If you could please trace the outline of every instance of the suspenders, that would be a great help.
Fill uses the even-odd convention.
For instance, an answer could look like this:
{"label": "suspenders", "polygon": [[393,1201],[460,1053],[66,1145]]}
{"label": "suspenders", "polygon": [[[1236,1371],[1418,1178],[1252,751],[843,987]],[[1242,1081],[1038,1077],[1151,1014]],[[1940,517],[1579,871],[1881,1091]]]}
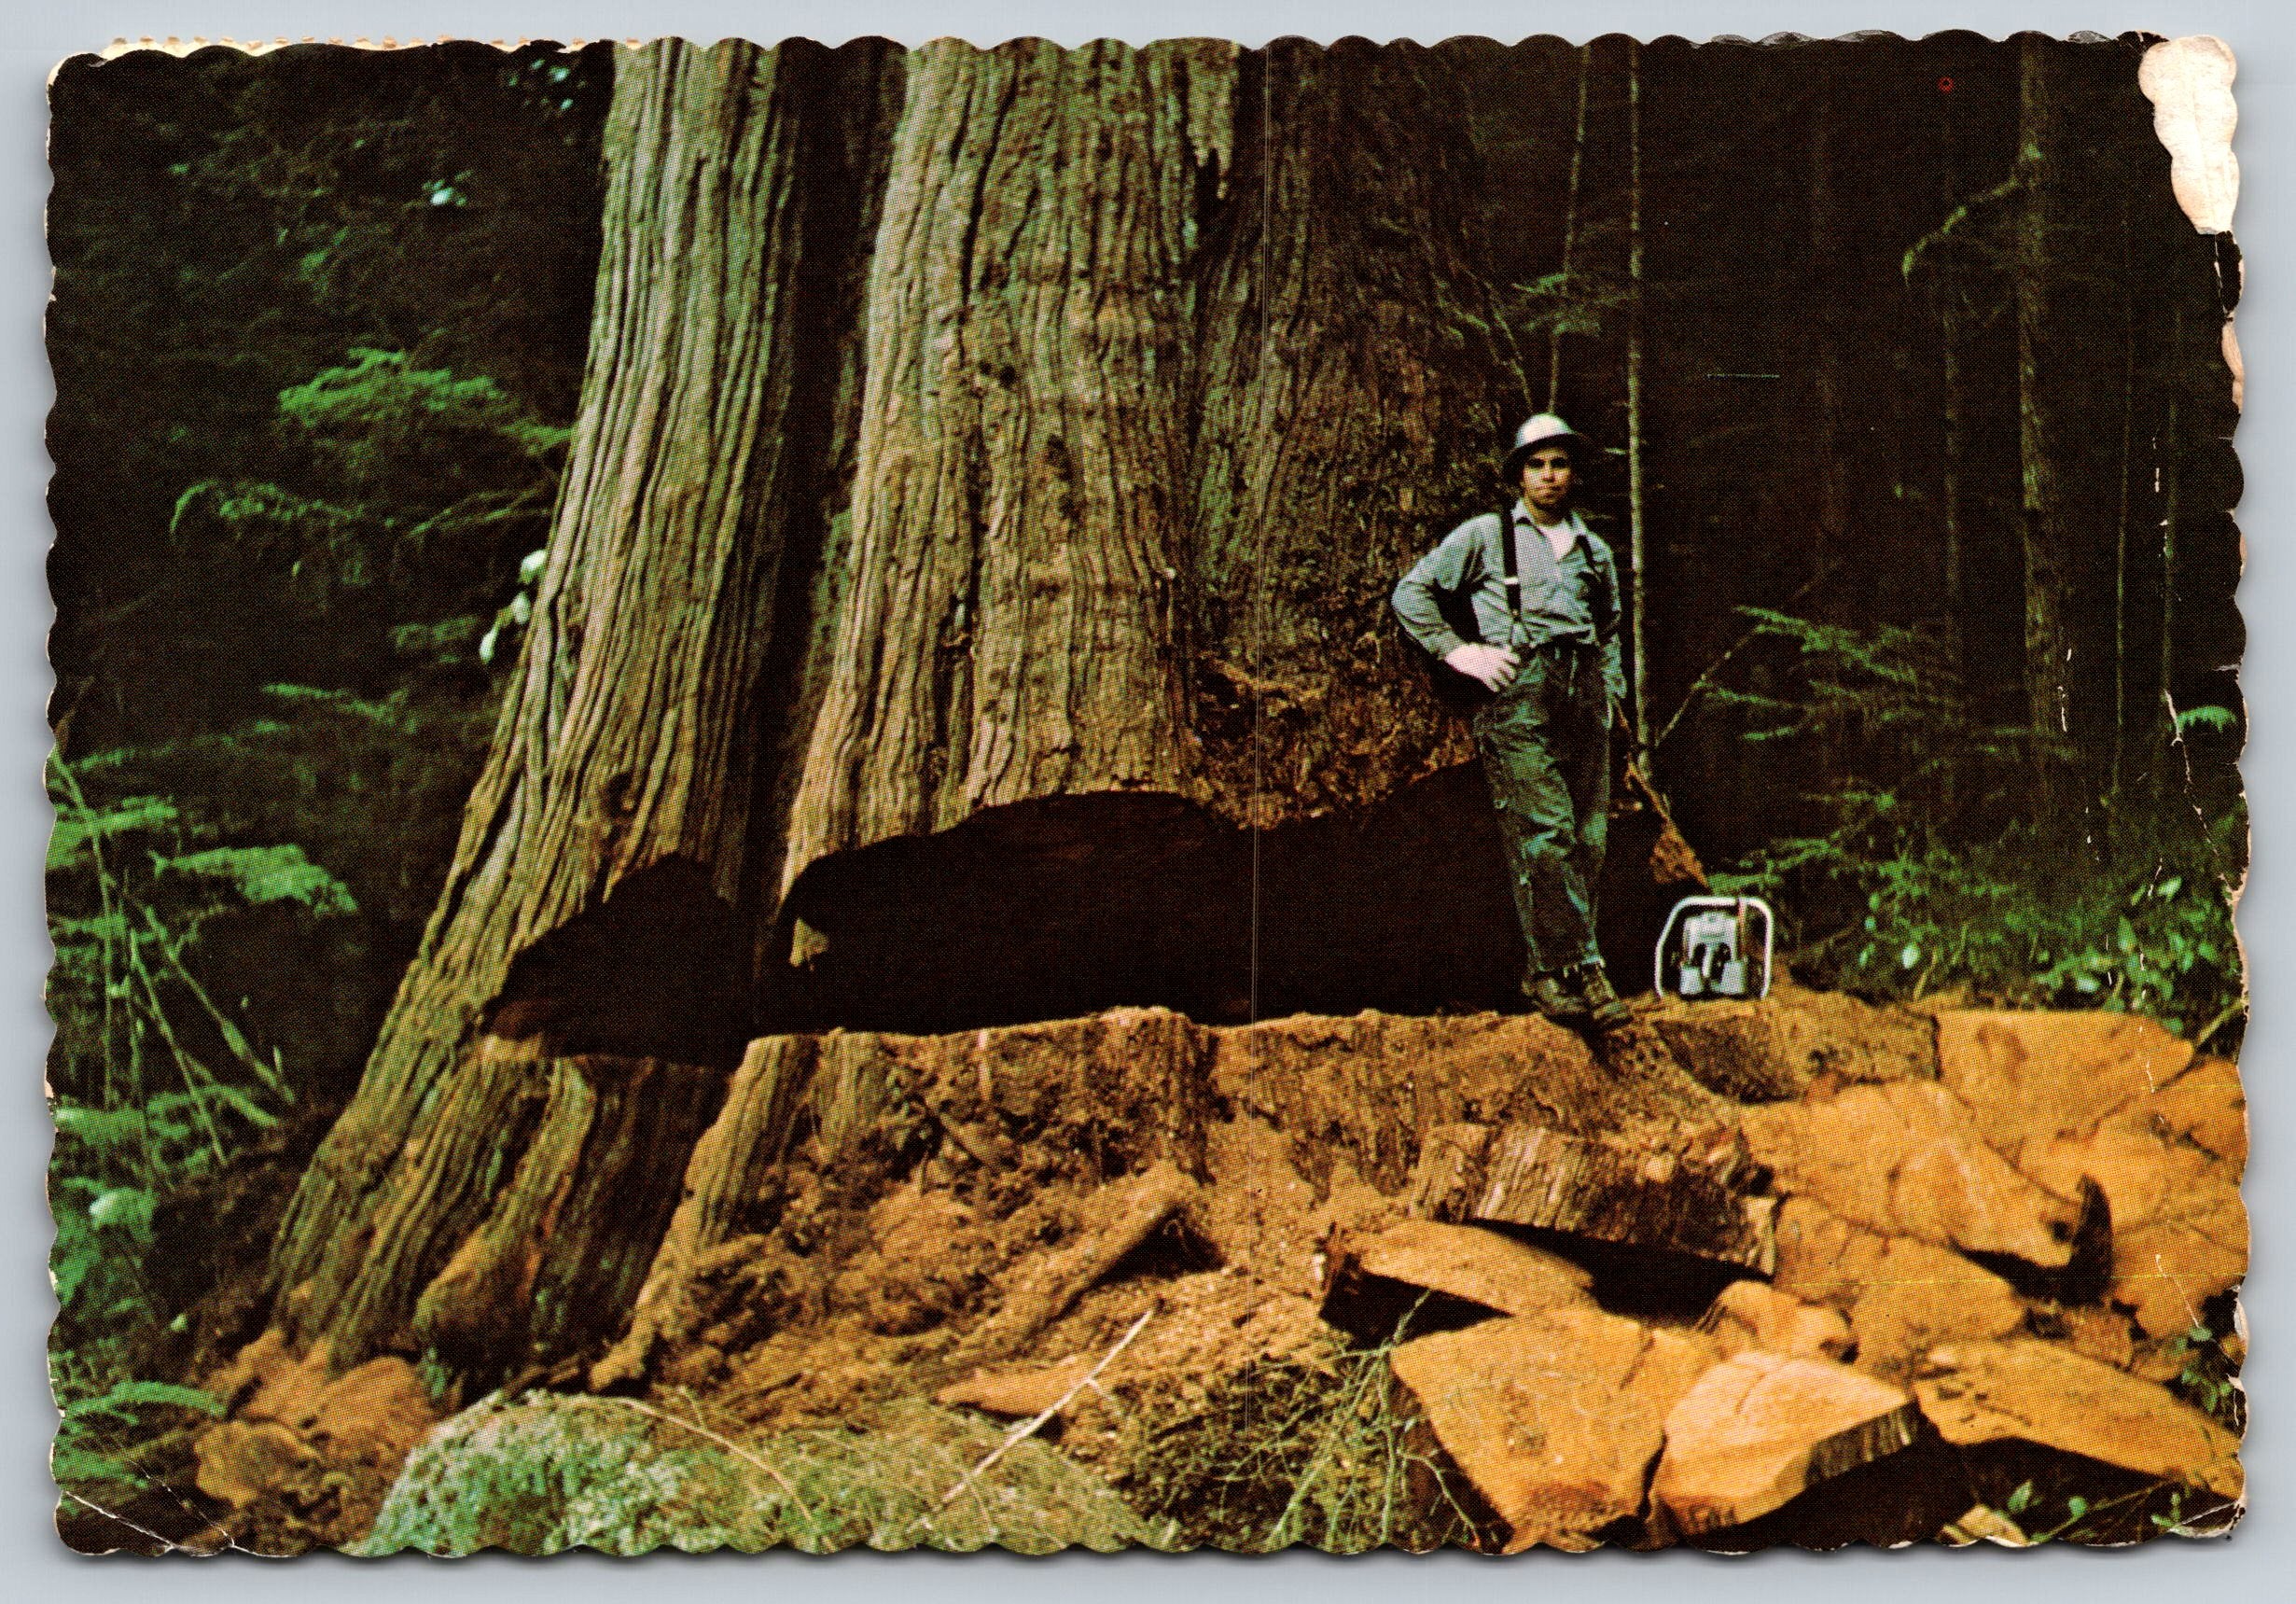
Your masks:
{"label": "suspenders", "polygon": [[[1522,583],[1518,569],[1518,557],[1511,507],[1503,504],[1498,513],[1503,571],[1502,579],[1515,635],[1520,636],[1524,632],[1521,604]],[[1596,621],[1593,644],[1600,643],[1608,636]],[[1606,596],[1615,614],[1616,597],[1606,593]],[[1614,617],[1610,633],[1615,633],[1619,621]],[[1592,569],[1598,579],[1601,571],[1597,566]],[[1593,568],[1592,555],[1585,559]],[[1511,639],[1508,644],[1512,647],[1519,643]]]}
{"label": "suspenders", "polygon": [[[1521,604],[1522,586],[1518,567],[1518,558],[1510,507],[1503,503],[1498,514],[1503,569],[1503,579],[1515,638],[1524,634]],[[1511,649],[1518,645],[1518,639],[1511,637],[1507,644]]]}

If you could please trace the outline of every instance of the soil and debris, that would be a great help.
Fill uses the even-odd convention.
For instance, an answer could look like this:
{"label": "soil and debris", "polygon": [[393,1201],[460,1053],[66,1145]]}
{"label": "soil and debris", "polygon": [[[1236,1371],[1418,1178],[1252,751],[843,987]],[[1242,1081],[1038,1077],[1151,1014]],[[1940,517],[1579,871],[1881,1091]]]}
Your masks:
{"label": "soil and debris", "polygon": [[2245,1119],[2236,1073],[2136,1017],[1886,1008],[1784,986],[1763,1002],[1640,1003],[1635,1025],[1600,1048],[1534,1017],[1304,1017],[1216,1028],[1157,1009],[929,1038],[840,1032],[756,1043],[687,1172],[685,1199],[622,1335],[604,1351],[562,1356],[456,1413],[455,1382],[410,1354],[339,1368],[260,1337],[206,1379],[230,1415],[195,1434],[176,1485],[207,1546],[425,1548],[954,1546],[1474,1547],[2128,1540],[2227,1528],[2241,1508],[2233,1289],[2245,1267]]}

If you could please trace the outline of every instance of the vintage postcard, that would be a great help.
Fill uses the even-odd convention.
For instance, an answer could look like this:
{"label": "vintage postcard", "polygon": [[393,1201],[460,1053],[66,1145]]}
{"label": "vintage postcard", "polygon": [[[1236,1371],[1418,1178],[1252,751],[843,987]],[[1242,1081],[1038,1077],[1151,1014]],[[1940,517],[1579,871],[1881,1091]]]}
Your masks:
{"label": "vintage postcard", "polygon": [[2129,1542],[2223,1533],[2243,1511],[2243,877],[2233,53],[2207,37],[1111,41],[136,46],[68,61],[52,81],[52,1107],[60,1531],[86,1552],[973,1548],[1471,1550]]}

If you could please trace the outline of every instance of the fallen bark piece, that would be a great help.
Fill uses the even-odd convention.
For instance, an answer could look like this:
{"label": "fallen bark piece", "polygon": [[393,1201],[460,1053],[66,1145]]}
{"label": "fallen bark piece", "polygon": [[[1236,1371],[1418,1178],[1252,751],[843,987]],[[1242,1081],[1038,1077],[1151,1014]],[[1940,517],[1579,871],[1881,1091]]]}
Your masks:
{"label": "fallen bark piece", "polygon": [[1020,1283],[984,1324],[971,1345],[974,1354],[991,1358],[1012,1352],[1057,1318],[1172,1215],[1184,1212],[1199,1196],[1195,1183],[1169,1161],[1159,1161],[1144,1171],[1103,1187],[1087,1201],[1079,1230],[1069,1243],[1025,1270]]}
{"label": "fallen bark piece", "polygon": [[2194,1049],[2150,1019],[2124,1013],[1984,1011],[1955,1011],[1938,1015],[1939,1079],[1975,1111],[1990,1140],[2013,1161],[2021,1145],[2030,1139],[2085,1135],[2112,1111],[2175,1081],[2192,1061]]}
{"label": "fallen bark piece", "polygon": [[273,1326],[240,1350],[234,1359],[203,1380],[202,1388],[223,1402],[233,1417],[248,1420],[275,1420],[293,1426],[305,1421],[327,1386],[330,1368],[328,1349],[323,1342],[302,1355],[296,1354],[280,1330]]}
{"label": "fallen bark piece", "polygon": [[2228,1499],[2239,1499],[2244,1480],[2236,1437],[2202,1412],[2175,1399],[2161,1387],[2058,1346],[2029,1339],[1947,1344],[1932,1351],[1913,1385],[1922,1409],[1948,1442],[1962,1445],[2009,1439],[2029,1442],[2207,1490]]}
{"label": "fallen bark piece", "polygon": [[1746,1140],[1755,1158],[1774,1171],[1780,1191],[1815,1199],[1852,1223],[1884,1235],[1911,1237],[1941,1247],[2012,1256],[2045,1268],[2064,1267],[2072,1257],[2079,1206],[2022,1174],[1989,1145],[1970,1108],[1941,1084],[1903,1081],[1850,1086],[1795,1104],[1750,1108],[1742,1121]]}
{"label": "fallen bark piece", "polygon": [[402,1357],[385,1355],[365,1362],[330,1382],[314,1401],[307,1417],[298,1424],[327,1449],[330,1461],[353,1458],[395,1468],[445,1414],[437,1406],[415,1367]]}
{"label": "fallen bark piece", "polygon": [[1698,1143],[1687,1153],[1634,1143],[1572,1137],[1541,1126],[1498,1128],[1478,1153],[1454,1137],[1447,1142],[1443,1165],[1422,1166],[1423,1207],[1440,1220],[1510,1223],[1564,1232],[1602,1241],[1677,1251],[1769,1273],[1774,1262],[1772,1199],[1754,1191],[1756,1175],[1733,1138]]}
{"label": "fallen bark piece", "polygon": [[1840,1360],[1853,1342],[1849,1323],[1839,1311],[1803,1301],[1760,1281],[1741,1279],[1724,1289],[1701,1321],[1699,1329],[1714,1339],[1724,1359],[1752,1348],[1782,1355]]}
{"label": "fallen bark piece", "polygon": [[1953,1251],[1906,1238],[1883,1236],[1851,1224],[1808,1198],[1788,1198],[1780,1208],[1775,1290],[1845,1312],[1857,1351],[1856,1368],[1899,1385],[1910,1378],[1914,1362],[1938,1341],[2004,1336],[2024,1326],[2025,1304],[2007,1280]]}
{"label": "fallen bark piece", "polygon": [[1412,1219],[1369,1236],[1341,1238],[1331,1252],[1323,1318],[1340,1329],[1385,1337],[1431,1292],[1501,1314],[1527,1316],[1567,1304],[1591,1303],[1592,1276],[1584,1268],[1493,1230]]}
{"label": "fallen bark piece", "polygon": [[993,1374],[978,1372],[971,1377],[944,1387],[935,1395],[939,1403],[967,1406],[1008,1417],[1029,1417],[1054,1407],[1087,1377],[1094,1367],[1090,1357],[1077,1357],[1055,1364]]}
{"label": "fallen bark piece", "polygon": [[1906,1392],[1843,1365],[1820,1360],[1746,1350],[1707,1371],[1674,1407],[1664,1421],[1665,1444],[1651,1487],[1652,1503],[1675,1530],[1691,1536],[1746,1523],[1781,1506],[1818,1484],[1910,1445],[1917,1434],[1918,1413]]}
{"label": "fallen bark piece", "polygon": [[1509,1553],[1542,1542],[1569,1551],[1592,1548],[1602,1527],[1642,1510],[1649,1468],[1663,1445],[1665,1416],[1715,1358],[1711,1346],[1691,1333],[1655,1328],[1588,1306],[1497,1319],[1402,1344],[1390,1356],[1393,1372],[1418,1399],[1441,1445],[1510,1528]]}

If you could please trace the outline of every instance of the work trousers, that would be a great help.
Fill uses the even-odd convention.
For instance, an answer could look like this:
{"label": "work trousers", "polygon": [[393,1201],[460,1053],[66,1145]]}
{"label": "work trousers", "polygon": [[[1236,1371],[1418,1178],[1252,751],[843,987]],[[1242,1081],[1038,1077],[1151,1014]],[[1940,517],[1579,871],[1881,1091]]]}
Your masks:
{"label": "work trousers", "polygon": [[1605,851],[1609,787],[1609,707],[1599,647],[1560,642],[1517,649],[1522,663],[1512,681],[1475,713],[1474,728],[1498,817],[1514,902],[1534,970],[1554,970],[1598,960],[1595,894]]}

